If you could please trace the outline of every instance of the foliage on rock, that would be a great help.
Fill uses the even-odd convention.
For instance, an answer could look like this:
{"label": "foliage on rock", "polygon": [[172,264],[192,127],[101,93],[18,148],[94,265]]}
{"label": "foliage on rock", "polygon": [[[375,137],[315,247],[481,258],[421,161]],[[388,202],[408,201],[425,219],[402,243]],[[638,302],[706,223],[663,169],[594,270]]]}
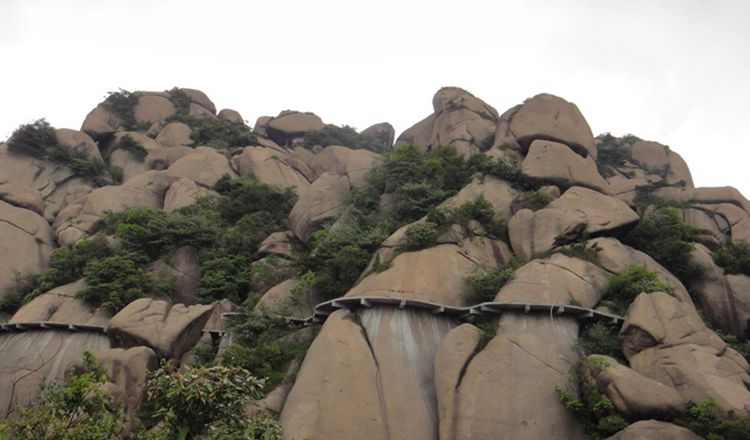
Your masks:
{"label": "foliage on rock", "polygon": [[718,250],[714,256],[714,260],[716,264],[724,268],[725,273],[730,274],[741,274],[750,276],[750,246],[747,242],[735,241]]}
{"label": "foliage on rock", "polygon": [[623,315],[632,301],[641,293],[649,293],[657,291],[672,292],[675,287],[661,281],[657,273],[649,270],[645,266],[636,264],[627,267],[624,271],[618,273],[610,278],[607,285],[607,289],[603,300],[600,304],[608,306],[613,313]]}
{"label": "foliage on rock", "polygon": [[362,134],[357,132],[354,128],[347,125],[340,127],[333,125],[327,125],[323,129],[307,132],[304,136],[302,146],[307,149],[312,149],[316,147],[325,147],[333,145],[348,147],[354,149],[364,149],[376,152],[382,152],[391,147],[390,146],[387,139],[380,139]]}
{"label": "foliage on rock", "polygon": [[22,125],[15,130],[7,142],[8,149],[13,152],[26,155],[64,165],[70,169],[74,175],[86,179],[96,186],[101,186],[118,182],[113,176],[120,176],[118,172],[110,168],[102,161],[88,157],[84,152],[73,148],[77,146],[61,145],[57,140],[54,128],[44,119],[40,119],[31,123]]}
{"label": "foliage on rock", "polygon": [[514,259],[505,265],[496,267],[489,267],[477,266],[474,272],[465,278],[464,280],[468,287],[468,291],[466,295],[465,302],[470,305],[493,301],[498,292],[506,283],[512,279],[516,270],[524,263],[520,260]]}
{"label": "foliage on rock", "polygon": [[648,254],[682,281],[687,282],[696,278],[701,275],[701,268],[692,260],[691,253],[693,249],[692,243],[698,232],[696,228],[685,223],[674,209],[664,208],[647,215],[623,238],[625,243]]}

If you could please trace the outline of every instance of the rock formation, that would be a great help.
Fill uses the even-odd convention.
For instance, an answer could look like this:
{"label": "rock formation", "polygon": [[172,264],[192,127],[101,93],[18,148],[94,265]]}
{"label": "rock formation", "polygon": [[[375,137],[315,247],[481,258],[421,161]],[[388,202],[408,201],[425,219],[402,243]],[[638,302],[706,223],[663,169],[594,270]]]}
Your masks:
{"label": "rock formation", "polygon": [[[722,422],[750,418],[750,366],[747,361],[750,311],[750,201],[733,188],[696,188],[686,162],[668,146],[634,137],[594,136],[577,105],[550,94],[539,94],[502,113],[463,89],[448,86],[435,93],[432,114],[397,136],[395,148],[402,148],[408,160],[351,145],[308,145],[304,137],[328,127],[316,114],[287,110],[274,117],[260,117],[252,130],[238,111],[218,108],[202,91],[191,89],[113,94],[87,115],[80,130],[50,129],[47,151],[28,152],[13,137],[0,146],[0,416],[16,417],[18,408],[33,404],[42,381],[64,382],[67,367],[79,366],[84,351],[94,352],[109,380],[102,388],[126,413],[126,433],[138,428],[150,373],[165,359],[184,371],[208,352],[220,363],[243,362],[269,375],[270,386],[259,406],[279,420],[285,439],[508,439],[639,438],[691,439],[708,434],[686,422],[697,407],[715,408],[714,434],[724,433]],[[102,285],[90,265],[110,258],[121,263],[110,271],[132,275],[103,286],[137,294],[115,310],[95,298]],[[392,125],[380,122],[355,135],[390,146],[396,136]],[[281,219],[272,218],[273,206],[257,212],[251,204],[284,204],[259,193],[290,187]],[[239,181],[255,183],[235,206],[223,205]],[[643,244],[638,235],[655,231],[671,254]],[[114,225],[113,214],[134,212],[142,214],[126,227]],[[86,261],[75,260],[95,235],[106,249],[91,247]],[[585,411],[591,399],[599,399],[598,411]],[[148,232],[172,221],[158,235]]]}

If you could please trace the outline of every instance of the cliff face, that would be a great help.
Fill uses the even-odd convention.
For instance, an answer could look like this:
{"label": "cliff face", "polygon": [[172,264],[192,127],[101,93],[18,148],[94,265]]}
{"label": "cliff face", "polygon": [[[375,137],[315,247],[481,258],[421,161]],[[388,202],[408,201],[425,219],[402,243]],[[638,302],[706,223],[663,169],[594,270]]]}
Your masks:
{"label": "cliff face", "polygon": [[[132,428],[136,424],[147,374],[160,358],[190,366],[201,346],[218,348],[217,362],[232,362],[233,346],[251,350],[261,343],[280,348],[286,360],[261,406],[278,417],[287,439],[399,438],[408,439],[577,439],[587,435],[617,438],[694,438],[690,431],[675,425],[690,403],[714,401],[721,417],[750,417],[750,365],[736,349],[750,332],[750,201],[733,188],[695,188],[687,165],[677,153],[664,145],[634,137],[594,136],[576,105],[549,94],[540,94],[502,113],[460,88],[442,88],[433,99],[434,112],[396,138],[389,123],[376,124],[361,133],[326,125],[315,114],[286,111],[275,117],[261,117],[251,130],[235,110],[218,110],[204,93],[190,89],[115,94],[89,113],[79,131],[52,128],[41,123],[0,145],[0,302],[8,316],[0,334],[0,416],[32,402],[39,382],[63,380],[63,370],[90,350],[106,363]],[[245,301],[241,315],[262,310],[314,328],[271,335],[268,330],[226,329],[222,314],[238,308],[228,300]],[[577,412],[565,407],[564,396],[581,396]],[[606,410],[585,411],[594,398],[609,402]],[[212,214],[221,216],[222,226],[206,226]],[[172,281],[162,291],[148,279]],[[292,188],[285,195],[261,184]],[[239,198],[244,184],[256,198]],[[106,271],[131,276],[123,281]],[[148,235],[158,223],[161,233]]]}

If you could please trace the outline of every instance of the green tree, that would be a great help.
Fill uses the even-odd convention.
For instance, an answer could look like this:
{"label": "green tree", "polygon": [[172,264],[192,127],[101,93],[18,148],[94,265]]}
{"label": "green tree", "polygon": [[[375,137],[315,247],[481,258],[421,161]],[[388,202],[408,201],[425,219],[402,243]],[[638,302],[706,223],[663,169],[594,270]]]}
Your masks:
{"label": "green tree", "polygon": [[245,412],[254,399],[260,399],[264,381],[256,378],[242,368],[221,366],[205,367],[192,367],[183,372],[171,372],[168,363],[153,374],[147,385],[147,395],[150,406],[155,409],[152,415],[153,421],[163,423],[161,430],[166,432],[169,438],[184,440],[206,436],[211,439],[265,439],[274,440],[280,438],[281,430],[278,424],[262,416],[248,417]]}
{"label": "green tree", "polygon": [[20,409],[18,418],[7,420],[5,428],[0,420],[0,439],[53,440],[114,440],[119,438],[124,418],[123,410],[114,407],[109,396],[100,388],[108,379],[98,366],[92,353],[85,352],[84,356],[85,368],[81,371],[76,371],[64,386],[51,383],[45,384],[37,403],[31,407]]}

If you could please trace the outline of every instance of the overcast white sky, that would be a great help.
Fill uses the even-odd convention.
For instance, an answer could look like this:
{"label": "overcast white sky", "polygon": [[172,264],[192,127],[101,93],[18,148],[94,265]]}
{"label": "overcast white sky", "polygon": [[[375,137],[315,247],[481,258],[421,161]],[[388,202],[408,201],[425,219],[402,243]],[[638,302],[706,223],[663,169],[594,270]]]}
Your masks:
{"label": "overcast white sky", "polygon": [[750,136],[743,132],[750,124],[750,1],[666,0],[489,1],[329,0],[246,1],[220,0],[0,0],[0,139],[6,139],[18,125],[44,116],[56,127],[79,128],[86,114],[112,90],[164,90],[176,86],[202,89],[221,108],[236,108],[252,126],[259,115],[274,115],[285,108],[316,112],[326,123],[347,124],[362,129],[376,122],[390,121],[399,133],[430,113],[432,95],[443,85],[461,86],[502,111],[541,91],[555,94],[576,103],[596,134],[607,131],[617,135],[628,133],[667,144],[686,159],[698,186],[733,185],[750,197]]}

